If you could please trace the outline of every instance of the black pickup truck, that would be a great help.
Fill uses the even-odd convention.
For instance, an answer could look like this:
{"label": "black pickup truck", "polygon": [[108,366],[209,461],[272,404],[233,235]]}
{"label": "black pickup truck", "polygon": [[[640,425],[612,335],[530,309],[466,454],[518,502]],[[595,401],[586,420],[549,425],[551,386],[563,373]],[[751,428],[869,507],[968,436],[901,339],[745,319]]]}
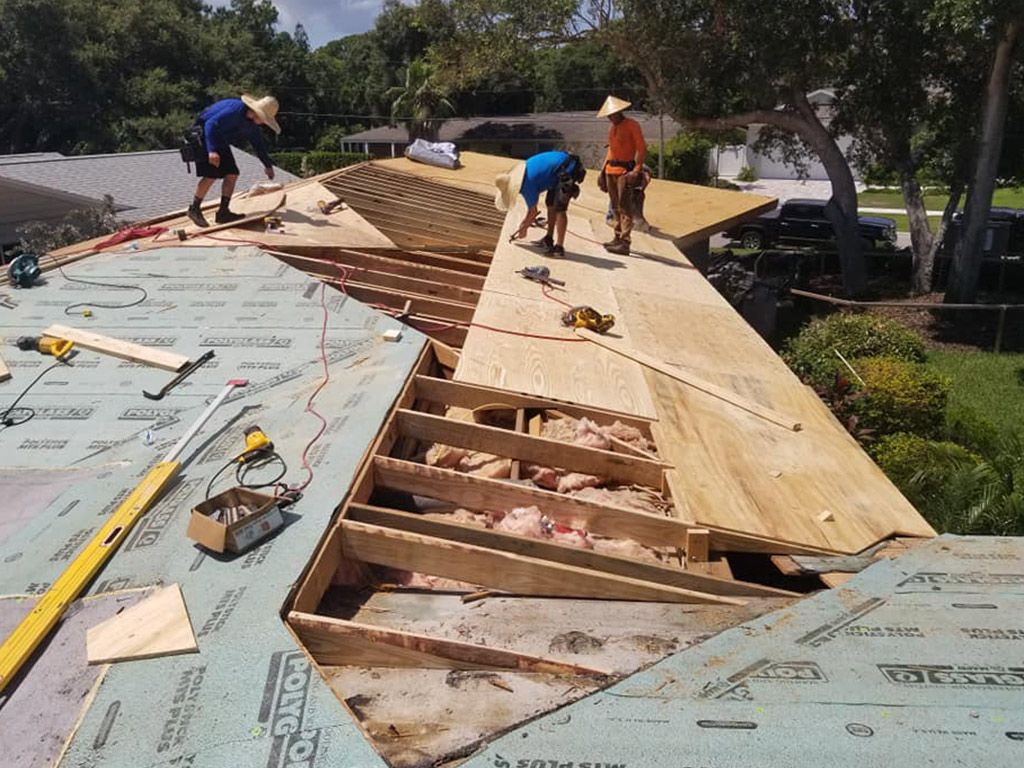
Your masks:
{"label": "black pickup truck", "polygon": [[[752,249],[770,248],[778,244],[797,245],[810,245],[835,242],[835,232],[825,213],[827,201],[810,199],[791,199],[775,210],[727,230],[724,234],[733,240],[741,243],[742,247]],[[890,218],[866,216],[859,216],[858,220],[863,246],[868,250],[894,246],[896,241],[896,222]]]}

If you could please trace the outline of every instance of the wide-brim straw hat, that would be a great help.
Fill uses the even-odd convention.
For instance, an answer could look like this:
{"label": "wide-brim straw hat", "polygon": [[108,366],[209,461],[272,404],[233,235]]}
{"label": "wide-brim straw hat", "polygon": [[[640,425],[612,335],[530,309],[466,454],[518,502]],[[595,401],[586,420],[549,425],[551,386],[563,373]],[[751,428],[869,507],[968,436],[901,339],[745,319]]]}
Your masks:
{"label": "wide-brim straw hat", "polygon": [[495,207],[500,211],[509,211],[515,204],[516,198],[519,193],[525,170],[525,163],[520,163],[506,172],[498,174],[495,178],[496,191],[495,196]]}
{"label": "wide-brim straw hat", "polygon": [[277,99],[271,96],[265,96],[258,99],[248,94],[242,94],[241,99],[246,106],[260,117],[262,123],[268,126],[277,134],[281,134],[281,129],[276,120],[276,116],[279,106]]}
{"label": "wide-brim straw hat", "polygon": [[616,113],[624,111],[631,107],[631,102],[623,100],[609,94],[597,114],[598,118],[606,117]]}

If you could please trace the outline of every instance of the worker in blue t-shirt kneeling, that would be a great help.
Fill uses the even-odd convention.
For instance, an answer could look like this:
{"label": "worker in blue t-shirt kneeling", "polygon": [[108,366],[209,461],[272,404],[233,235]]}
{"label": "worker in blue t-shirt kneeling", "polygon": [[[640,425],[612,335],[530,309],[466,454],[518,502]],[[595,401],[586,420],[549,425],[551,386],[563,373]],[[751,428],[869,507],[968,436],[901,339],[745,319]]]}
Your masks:
{"label": "worker in blue t-shirt kneeling", "polygon": [[579,157],[563,151],[546,151],[533,156],[510,171],[497,176],[495,182],[497,188],[495,203],[498,210],[507,211],[514,206],[517,194],[522,195],[528,209],[513,237],[517,239],[525,238],[539,211],[538,203],[541,192],[545,192],[545,202],[547,209],[547,235],[537,243],[544,246],[548,254],[555,256],[564,255],[564,242],[567,226],[567,212],[570,201],[579,195],[579,185],[585,177],[585,170]]}

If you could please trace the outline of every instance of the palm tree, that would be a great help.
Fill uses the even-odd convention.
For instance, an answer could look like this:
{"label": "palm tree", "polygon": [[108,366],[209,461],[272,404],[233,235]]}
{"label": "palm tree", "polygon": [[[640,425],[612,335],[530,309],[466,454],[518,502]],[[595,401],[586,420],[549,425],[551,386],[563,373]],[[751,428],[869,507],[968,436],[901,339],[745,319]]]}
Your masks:
{"label": "palm tree", "polygon": [[447,97],[447,90],[438,84],[433,77],[433,68],[424,60],[418,59],[409,63],[406,70],[405,85],[395,86],[385,91],[385,98],[391,99],[391,117],[393,122],[401,121],[406,123],[410,141],[420,138],[435,141],[442,121],[437,117],[441,114],[454,114],[454,107]]}

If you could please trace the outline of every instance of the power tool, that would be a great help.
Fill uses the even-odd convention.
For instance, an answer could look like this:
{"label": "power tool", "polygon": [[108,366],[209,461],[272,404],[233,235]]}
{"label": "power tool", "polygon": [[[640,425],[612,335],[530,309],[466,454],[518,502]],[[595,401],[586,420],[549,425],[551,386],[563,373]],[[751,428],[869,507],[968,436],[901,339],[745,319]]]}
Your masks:
{"label": "power tool", "polygon": [[38,258],[35,254],[29,253],[22,253],[11,262],[8,268],[8,274],[11,284],[19,288],[28,288],[32,286],[41,275],[41,271],[38,265]]}
{"label": "power tool", "polygon": [[566,326],[577,328],[584,328],[604,334],[614,326],[615,321],[614,314],[602,314],[592,307],[581,305],[570,309],[562,316],[562,323]]}
{"label": "power tool", "polygon": [[73,341],[50,336],[43,335],[41,336],[21,336],[16,341],[16,345],[19,349],[27,351],[36,350],[43,354],[51,355],[60,360],[66,357],[71,351],[73,347]]}
{"label": "power tool", "polygon": [[323,200],[317,200],[317,205],[320,211],[324,215],[329,215],[337,208],[344,205],[344,200],[340,199],[328,202]]}
{"label": "power tool", "polygon": [[522,275],[526,279],[545,284],[547,285],[564,286],[566,282],[556,279],[550,277],[550,269],[546,266],[540,266],[529,266],[517,271],[517,273]]}
{"label": "power tool", "polygon": [[267,435],[263,432],[259,426],[254,425],[245,430],[245,451],[237,457],[238,463],[245,464],[257,459],[268,456],[274,452],[274,444]]}

